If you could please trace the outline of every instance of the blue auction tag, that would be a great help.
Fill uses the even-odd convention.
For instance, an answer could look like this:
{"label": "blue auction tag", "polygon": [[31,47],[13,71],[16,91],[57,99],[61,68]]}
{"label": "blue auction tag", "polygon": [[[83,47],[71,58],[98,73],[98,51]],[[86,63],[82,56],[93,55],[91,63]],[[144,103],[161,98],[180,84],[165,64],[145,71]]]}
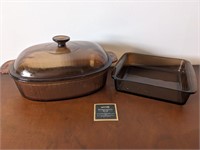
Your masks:
{"label": "blue auction tag", "polygon": [[112,103],[100,103],[98,104],[94,104],[94,121],[118,121],[118,115],[117,108],[116,104]]}

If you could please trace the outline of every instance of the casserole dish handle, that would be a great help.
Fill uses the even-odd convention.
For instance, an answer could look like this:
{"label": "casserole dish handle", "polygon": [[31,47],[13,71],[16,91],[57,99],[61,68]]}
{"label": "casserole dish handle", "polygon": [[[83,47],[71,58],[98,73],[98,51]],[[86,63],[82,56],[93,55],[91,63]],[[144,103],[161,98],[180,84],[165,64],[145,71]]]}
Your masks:
{"label": "casserole dish handle", "polygon": [[110,51],[107,51],[108,56],[111,58],[112,62],[113,63],[117,62],[118,58],[117,58],[116,54]]}
{"label": "casserole dish handle", "polygon": [[15,60],[8,60],[10,61],[6,61],[1,67],[0,70],[0,74],[8,74],[9,73],[9,69],[12,63],[13,65],[14,61]]}

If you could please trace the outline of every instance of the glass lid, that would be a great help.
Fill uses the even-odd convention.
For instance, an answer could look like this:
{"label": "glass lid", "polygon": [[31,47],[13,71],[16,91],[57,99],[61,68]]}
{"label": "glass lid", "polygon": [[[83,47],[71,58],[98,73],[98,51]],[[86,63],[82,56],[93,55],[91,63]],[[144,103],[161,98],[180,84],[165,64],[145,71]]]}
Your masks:
{"label": "glass lid", "polygon": [[14,77],[23,80],[34,80],[32,81],[38,80],[42,81],[43,80],[50,80],[72,78],[79,77],[95,73],[105,69],[110,66],[111,62],[107,54],[102,47],[97,44],[92,42],[82,41],[68,41],[71,39],[67,36],[60,35],[53,37],[54,42],[41,44],[30,47],[24,50],[18,57],[15,61],[9,73]]}

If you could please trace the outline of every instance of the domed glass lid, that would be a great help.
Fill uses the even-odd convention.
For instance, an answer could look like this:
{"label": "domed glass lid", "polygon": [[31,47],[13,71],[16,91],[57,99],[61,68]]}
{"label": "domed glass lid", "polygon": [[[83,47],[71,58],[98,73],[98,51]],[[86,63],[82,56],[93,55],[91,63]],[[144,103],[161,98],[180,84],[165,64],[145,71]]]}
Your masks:
{"label": "domed glass lid", "polygon": [[70,79],[78,77],[81,77],[95,73],[105,69],[111,64],[111,61],[106,53],[101,46],[97,44],[92,42],[80,41],[68,41],[71,39],[67,36],[63,36],[61,35],[53,37],[54,42],[50,43],[46,43],[33,46],[26,49],[21,53],[15,61],[13,66],[10,71],[10,74],[14,77],[23,80],[33,80],[33,81],[37,80],[41,81],[46,80],[51,80]]}

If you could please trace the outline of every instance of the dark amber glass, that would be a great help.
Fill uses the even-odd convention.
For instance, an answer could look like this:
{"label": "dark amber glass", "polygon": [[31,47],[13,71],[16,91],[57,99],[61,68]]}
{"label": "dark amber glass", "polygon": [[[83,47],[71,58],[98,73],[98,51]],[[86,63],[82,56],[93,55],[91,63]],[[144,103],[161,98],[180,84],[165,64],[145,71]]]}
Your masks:
{"label": "dark amber glass", "polygon": [[10,74],[13,78],[21,94],[25,97],[29,99],[41,101],[47,101],[65,99],[73,98],[93,93],[100,89],[105,85],[106,81],[108,68],[112,64],[112,60],[110,56],[104,51],[102,47],[97,44],[92,42],[82,41],[70,41],[70,37],[61,35],[53,37],[54,42],[41,44],[33,46],[28,48],[22,52],[11,66],[10,70]]}
{"label": "dark amber glass", "polygon": [[104,69],[107,67],[109,60],[108,56],[101,46],[97,44],[92,42],[82,41],[69,41],[69,37],[65,36],[55,36],[53,39],[55,42],[41,44],[30,47],[24,50],[17,58],[11,71],[11,75],[21,80],[37,81],[67,79],[86,76],[87,75],[95,73]]}
{"label": "dark amber glass", "polygon": [[112,77],[114,78],[115,82],[115,86],[117,90],[129,93],[136,94],[166,101],[179,104],[185,104],[190,94],[195,93],[197,89],[197,82],[193,67],[189,61],[182,59],[170,58],[154,56],[140,54],[132,53],[125,53],[120,59],[116,65],[112,73]]}

